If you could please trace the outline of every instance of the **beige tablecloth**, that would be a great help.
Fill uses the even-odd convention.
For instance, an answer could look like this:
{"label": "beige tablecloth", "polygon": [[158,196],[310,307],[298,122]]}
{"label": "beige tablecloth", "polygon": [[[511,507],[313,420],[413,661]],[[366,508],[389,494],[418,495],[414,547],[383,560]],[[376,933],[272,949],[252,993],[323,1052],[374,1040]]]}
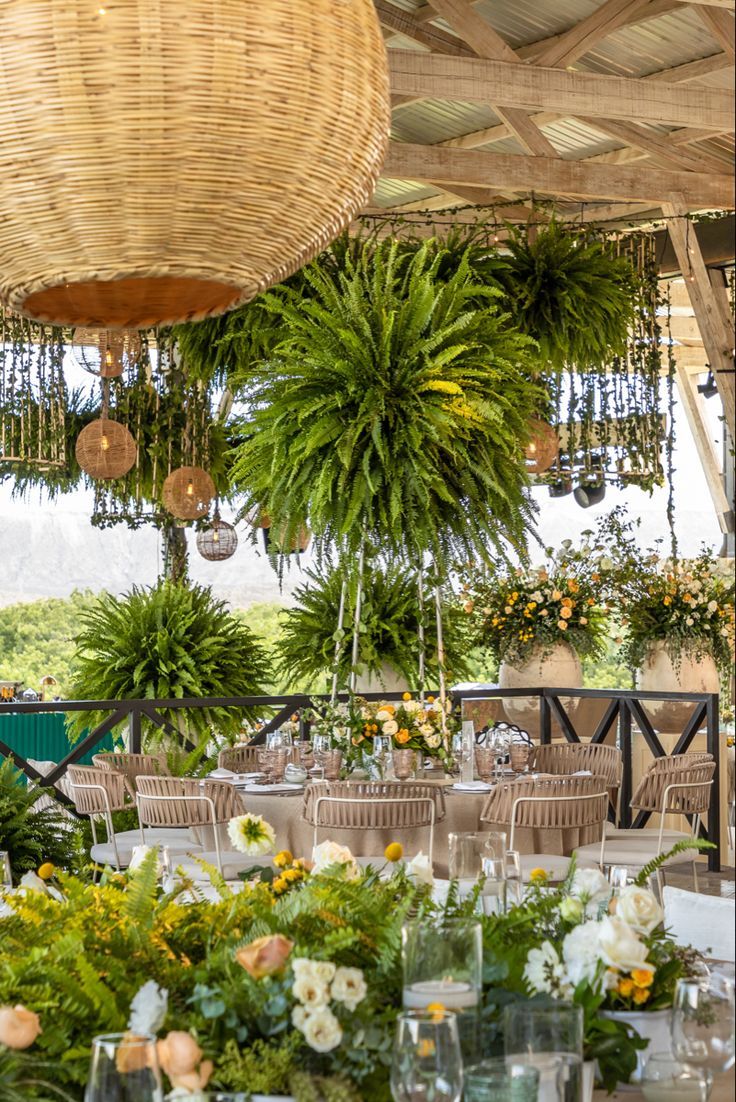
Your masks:
{"label": "beige tablecloth", "polygon": [[[275,829],[277,849],[288,849],[296,856],[311,857],[314,829],[303,817],[303,793],[284,794],[241,792],[240,797],[246,811],[263,816]],[[501,830],[508,832],[508,825],[483,823],[479,819],[488,793],[460,792],[445,786],[446,817],[435,826],[433,859],[435,875],[446,878],[449,874],[448,865],[449,854],[448,839],[450,833],[457,832]],[[418,831],[409,839],[390,829],[362,831],[358,837],[358,831],[321,829],[317,841],[329,838],[347,846],[362,856],[382,856],[385,848],[391,841],[400,841],[412,853],[420,849],[427,853],[428,831]],[[587,832],[521,829],[516,831],[515,846],[521,853],[553,853],[569,855],[576,846],[595,840],[586,836]],[[217,833],[223,850],[232,848],[226,829],[222,826]],[[207,848],[213,848],[213,844],[206,831],[197,831]]]}

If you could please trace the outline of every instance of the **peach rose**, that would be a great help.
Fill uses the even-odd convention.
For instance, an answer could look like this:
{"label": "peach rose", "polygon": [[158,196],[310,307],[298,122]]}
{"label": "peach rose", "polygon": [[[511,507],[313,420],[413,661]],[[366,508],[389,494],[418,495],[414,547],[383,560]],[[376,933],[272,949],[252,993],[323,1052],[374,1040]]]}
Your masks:
{"label": "peach rose", "polygon": [[166,1038],[157,1042],[157,1052],[160,1065],[174,1087],[195,1092],[203,1090],[210,1079],[213,1069],[213,1063],[209,1060],[202,1060],[202,1050],[190,1033],[183,1031],[170,1031]]}
{"label": "peach rose", "polygon": [[0,1043],[12,1049],[22,1050],[31,1046],[42,1032],[38,1015],[21,1005],[13,1007],[7,1006],[0,1007]]}
{"label": "peach rose", "polygon": [[262,937],[241,948],[235,953],[235,957],[239,964],[256,980],[279,971],[284,967],[293,948],[293,942],[280,934]]}
{"label": "peach rose", "polygon": [[128,1033],[123,1038],[117,1049],[115,1058],[116,1068],[121,1074],[129,1074],[141,1071],[152,1066],[153,1062],[153,1055],[154,1043],[149,1037],[142,1037],[134,1033]]}

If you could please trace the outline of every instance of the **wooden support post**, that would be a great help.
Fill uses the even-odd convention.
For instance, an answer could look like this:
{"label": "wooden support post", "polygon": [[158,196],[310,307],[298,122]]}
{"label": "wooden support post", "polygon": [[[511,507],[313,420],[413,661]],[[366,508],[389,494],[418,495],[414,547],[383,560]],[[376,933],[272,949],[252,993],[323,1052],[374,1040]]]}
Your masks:
{"label": "wooden support post", "polygon": [[708,361],[713,371],[723,404],[726,421],[732,436],[736,438],[736,379],[734,364],[734,336],[726,306],[721,296],[714,293],[694,229],[688,230],[686,205],[672,197],[670,201],[663,203],[663,214],[670,219],[668,224],[670,236],[700,330]]}
{"label": "wooden support post", "polygon": [[725,534],[734,530],[734,514],[725,492],[722,474],[704,415],[703,401],[694,384],[694,379],[679,365],[676,369],[676,379],[680,401],[693,436],[696,448],[713,502],[721,531]]}

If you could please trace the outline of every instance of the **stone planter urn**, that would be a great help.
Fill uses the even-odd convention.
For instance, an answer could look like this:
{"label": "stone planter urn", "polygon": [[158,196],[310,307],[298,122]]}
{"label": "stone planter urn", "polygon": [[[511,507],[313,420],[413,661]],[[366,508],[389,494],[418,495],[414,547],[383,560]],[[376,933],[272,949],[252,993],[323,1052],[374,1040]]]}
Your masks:
{"label": "stone planter urn", "polygon": [[[649,651],[636,678],[637,688],[647,691],[686,692],[702,692],[717,693],[719,689],[719,675],[714,659],[709,656],[697,659],[683,653],[673,661],[664,641],[655,641],[650,646]],[[652,700],[644,703],[645,710],[656,730],[665,733],[681,733],[693,713],[694,704]]]}
{"label": "stone planter urn", "polygon": [[397,697],[410,689],[403,675],[397,672],[391,665],[384,663],[379,673],[363,673],[356,678],[356,690],[357,694],[368,693],[383,693],[388,697]]}
{"label": "stone planter urn", "polygon": [[[568,687],[573,688],[582,687],[582,669],[580,660],[573,648],[562,641],[549,651],[540,647],[534,650],[523,663],[515,666],[502,662],[499,673],[499,683],[501,688],[547,687]],[[539,711],[539,699],[534,697],[520,697],[503,699],[503,708],[510,721],[528,732],[533,737],[539,737],[540,728]],[[568,714],[573,715],[578,703],[575,698],[562,698],[562,704]],[[553,724],[553,732],[562,733],[557,724]]]}

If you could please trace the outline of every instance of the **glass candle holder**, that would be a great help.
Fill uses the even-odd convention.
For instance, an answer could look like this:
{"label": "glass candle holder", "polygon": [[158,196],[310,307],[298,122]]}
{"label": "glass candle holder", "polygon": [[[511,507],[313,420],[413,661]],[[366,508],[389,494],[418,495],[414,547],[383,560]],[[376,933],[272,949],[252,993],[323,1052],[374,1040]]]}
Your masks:
{"label": "glass candle holder", "polygon": [[476,770],[479,778],[486,783],[491,783],[495,780],[497,754],[495,749],[490,747],[475,747],[475,760]]}
{"label": "glass candle holder", "polygon": [[86,1102],[162,1102],[163,1098],[160,1071],[158,1063],[155,1037],[126,1034],[108,1034],[95,1037],[92,1042],[89,1077],[84,1098]]}
{"label": "glass candle holder", "polygon": [[322,759],[322,763],[325,779],[329,781],[335,781],[339,779],[343,761],[343,754],[341,750],[333,749],[323,752]]}
{"label": "glass candle holder", "polygon": [[414,1010],[402,1013],[398,1016],[390,1079],[391,1094],[395,1102],[460,1102],[463,1086],[463,1064],[459,1040],[456,1014],[438,1011],[431,1012]]}
{"label": "glass candle holder", "polygon": [[485,914],[498,913],[505,908],[505,868],[506,834],[502,832],[450,832],[449,837],[449,879],[458,880],[460,897],[468,896],[482,878],[478,905]]}
{"label": "glass candle holder", "polygon": [[480,1013],[482,984],[482,929],[480,923],[471,919],[459,919],[435,923],[425,918],[419,921],[407,923],[402,930],[403,1006],[408,1010],[423,1010],[439,1007],[456,1014],[464,1060],[473,1062],[478,1059]]}
{"label": "glass candle holder", "polygon": [[394,748],[392,752],[392,759],[393,769],[395,776],[398,780],[406,780],[411,778],[415,775],[416,769],[416,754],[414,750],[403,748]]}
{"label": "glass candle holder", "polygon": [[680,1062],[669,1052],[653,1052],[646,1061],[641,1076],[641,1090],[647,1102],[707,1102],[709,1090],[708,1077],[700,1068],[689,1066]]}
{"label": "glass candle holder", "polygon": [[537,1102],[539,1083],[539,1073],[538,1069],[501,1057],[485,1060],[480,1063],[466,1067],[464,1075],[464,1102]]}
{"label": "glass candle holder", "polygon": [[506,1057],[514,1063],[536,1068],[539,1073],[538,1102],[580,1102],[582,1094],[583,1012],[582,1007],[553,1001],[536,1003],[525,1001],[506,1006],[504,1013],[504,1040]]}

